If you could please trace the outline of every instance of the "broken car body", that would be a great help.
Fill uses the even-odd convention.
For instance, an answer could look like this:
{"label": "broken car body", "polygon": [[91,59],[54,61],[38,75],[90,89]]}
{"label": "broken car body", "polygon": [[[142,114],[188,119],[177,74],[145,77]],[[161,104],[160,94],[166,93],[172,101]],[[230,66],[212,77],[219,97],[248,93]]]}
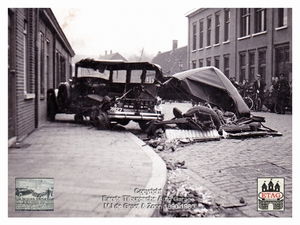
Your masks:
{"label": "broken car body", "polygon": [[[225,138],[229,137],[234,138],[257,137],[267,135],[273,135],[280,136],[281,134],[273,130],[262,125],[262,122],[265,122],[265,118],[251,115],[250,110],[239,93],[230,81],[219,69],[210,66],[190,70],[178,73],[172,76],[169,80],[164,83],[165,87],[172,86],[172,89],[181,92],[192,100],[200,103],[199,106],[193,107],[184,113],[175,107],[173,110],[174,118],[167,121],[154,121],[147,131],[149,136],[153,135],[157,129],[162,129],[166,131],[166,135],[169,141],[184,137],[199,141],[214,140],[220,140],[220,135]],[[176,129],[168,129],[171,124],[176,125]],[[196,130],[201,132],[192,132]]]}
{"label": "broken car body", "polygon": [[83,121],[84,117],[89,117],[92,124],[96,125],[100,129],[108,129],[112,123],[118,123],[124,125],[128,124],[132,120],[139,123],[140,127],[144,130],[147,126],[147,122],[154,120],[162,120],[163,116],[160,112],[156,112],[155,108],[160,104],[157,94],[158,86],[159,82],[162,78],[162,72],[159,66],[148,62],[127,62],[119,60],[100,60],[87,58],[81,60],[75,64],[75,75],[70,82],[64,82],[59,85],[58,91],[48,90],[48,116],[50,120],[54,119],[56,113],[60,113],[75,114],[75,121],[79,122]]}
{"label": "broken car body", "polygon": [[165,82],[165,86],[166,85],[174,86],[179,92],[183,92],[195,101],[205,103],[209,103],[212,107],[216,106],[223,111],[229,111],[235,113],[238,118],[243,117],[250,117],[250,110],[236,89],[229,80],[220,70],[215,67],[209,66],[211,67],[204,67],[193,69],[178,73],[174,74],[171,79]]}

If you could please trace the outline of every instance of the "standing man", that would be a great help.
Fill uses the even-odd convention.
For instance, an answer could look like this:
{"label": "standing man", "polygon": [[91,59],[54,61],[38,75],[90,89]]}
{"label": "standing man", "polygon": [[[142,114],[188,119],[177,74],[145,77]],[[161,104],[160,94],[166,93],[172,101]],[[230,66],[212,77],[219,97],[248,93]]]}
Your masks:
{"label": "standing man", "polygon": [[254,93],[257,93],[259,98],[261,99],[261,103],[258,109],[256,110],[261,111],[262,106],[264,102],[264,93],[266,84],[261,79],[261,75],[259,74],[256,75],[256,79],[253,83],[253,89]]}
{"label": "standing man", "polygon": [[47,198],[48,200],[50,196],[50,192],[51,192],[49,188],[48,187],[47,194]]}
{"label": "standing man", "polygon": [[280,77],[278,81],[274,86],[275,91],[276,89],[277,99],[277,113],[280,114],[285,114],[285,107],[287,106],[289,98],[290,91],[290,87],[288,82],[285,78],[284,74],[280,74]]}

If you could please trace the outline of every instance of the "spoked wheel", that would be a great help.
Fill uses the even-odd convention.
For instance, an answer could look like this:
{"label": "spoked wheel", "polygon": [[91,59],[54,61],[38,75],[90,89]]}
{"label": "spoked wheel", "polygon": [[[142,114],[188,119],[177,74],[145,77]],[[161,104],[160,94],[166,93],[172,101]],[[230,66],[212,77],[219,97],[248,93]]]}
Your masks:
{"label": "spoked wheel", "polygon": [[243,99],[246,104],[249,108],[251,111],[253,108],[254,104],[253,100],[249,97],[244,97]]}
{"label": "spoked wheel", "polygon": [[188,110],[183,116],[186,117],[193,117],[195,114],[197,117],[201,116],[201,114],[207,115],[207,114],[211,115],[211,117],[217,130],[219,130],[221,123],[219,118],[215,111],[207,107],[203,106],[197,106]]}

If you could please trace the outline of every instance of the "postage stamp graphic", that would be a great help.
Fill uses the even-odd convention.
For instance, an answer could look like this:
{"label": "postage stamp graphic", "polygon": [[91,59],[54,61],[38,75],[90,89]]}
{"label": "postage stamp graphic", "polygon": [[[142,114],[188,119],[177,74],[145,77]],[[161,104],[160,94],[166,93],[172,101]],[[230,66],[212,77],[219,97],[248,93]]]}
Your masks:
{"label": "postage stamp graphic", "polygon": [[54,211],[54,178],[15,178],[15,211]]}
{"label": "postage stamp graphic", "polygon": [[257,200],[258,211],[284,211],[284,178],[275,178],[269,177],[267,178],[257,178],[257,190],[258,202]]}

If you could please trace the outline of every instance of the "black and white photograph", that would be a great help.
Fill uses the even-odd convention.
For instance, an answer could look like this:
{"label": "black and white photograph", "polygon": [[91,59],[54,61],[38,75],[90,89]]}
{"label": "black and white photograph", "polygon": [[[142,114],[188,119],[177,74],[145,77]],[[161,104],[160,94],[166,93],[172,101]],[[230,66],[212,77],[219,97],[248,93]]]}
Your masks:
{"label": "black and white photograph", "polygon": [[208,4],[198,1],[110,1],[88,1],[74,4],[66,3],[27,3],[16,1],[7,7],[7,43],[7,48],[8,78],[4,90],[7,124],[4,130],[8,135],[4,147],[8,152],[2,157],[7,164],[7,201],[5,213],[8,221],[35,218],[45,219],[54,218],[84,219],[91,218],[97,223],[98,219],[123,218],[163,219],[190,218],[197,223],[214,221],[222,223],[226,219],[275,219],[294,219],[297,215],[295,193],[297,154],[297,124],[295,102],[294,74],[293,59],[297,59],[293,26],[298,11],[289,0],[284,4],[267,4],[258,1],[251,4],[235,5],[232,1]]}
{"label": "black and white photograph", "polygon": [[16,178],[15,181],[16,190],[15,195],[15,211],[54,211],[54,182],[52,178]]}

